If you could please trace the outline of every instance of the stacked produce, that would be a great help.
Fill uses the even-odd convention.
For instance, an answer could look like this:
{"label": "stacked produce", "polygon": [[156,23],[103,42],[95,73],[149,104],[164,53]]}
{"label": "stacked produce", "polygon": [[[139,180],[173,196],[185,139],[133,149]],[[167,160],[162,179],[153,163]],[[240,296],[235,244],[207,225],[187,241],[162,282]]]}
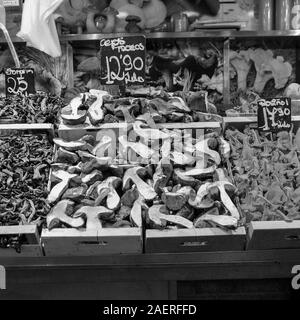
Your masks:
{"label": "stacked produce", "polygon": [[[110,136],[104,134],[98,143],[93,136],[85,136],[78,141],[68,142],[61,139],[53,140],[58,148],[56,155],[51,179],[52,187],[48,200],[53,207],[47,218],[48,230],[63,227],[94,229],[128,227],[142,227],[144,213],[150,227],[162,229],[171,227],[190,228],[203,228],[217,226],[225,228],[237,228],[240,221],[240,214],[232,199],[235,195],[235,188],[222,165],[222,158],[228,157],[230,150],[229,145],[215,132],[209,133],[200,140],[194,140],[190,134],[180,130],[167,130],[151,129],[141,122],[134,122],[132,131],[128,136],[137,135],[139,142],[134,142],[125,135],[118,137],[118,142],[113,140]],[[111,149],[119,151],[114,155],[110,155]],[[148,142],[152,142],[150,149]]]}
{"label": "stacked produce", "polygon": [[[250,47],[246,49],[234,50],[230,51],[231,81],[231,101],[234,108],[226,111],[227,116],[232,116],[242,114],[257,114],[257,101],[261,98],[271,98],[283,96],[283,94],[288,85],[294,81],[295,72],[293,72],[296,58],[294,51],[286,49],[267,49]],[[268,45],[274,47],[273,43]],[[243,47],[245,45],[239,45]]]}
{"label": "stacked produce", "polygon": [[[49,174],[53,153],[53,148],[46,135],[42,134],[34,135],[17,134],[13,135],[0,137],[0,226],[9,226],[34,224],[41,227],[44,224],[46,216],[50,208],[47,202],[47,189],[49,178]],[[1,237],[1,247],[20,245],[21,238],[5,238]]]}
{"label": "stacked produce", "polygon": [[61,99],[55,96],[41,92],[36,94],[27,96],[12,96],[5,98],[0,98],[0,123],[10,122],[15,123],[50,123],[55,124],[58,120],[58,116],[60,111],[63,106],[63,103]]}
{"label": "stacked produce", "polygon": [[299,154],[300,147],[299,140],[299,133],[295,136],[291,133],[283,132],[270,136],[265,134],[261,134],[247,126],[243,132],[236,130],[228,129],[226,132],[226,137],[230,143],[232,151],[231,158],[235,180],[238,190],[238,195],[241,201],[241,207],[247,218],[247,222],[256,221],[283,221],[300,220],[300,184],[299,175],[300,171]]}
{"label": "stacked produce", "polygon": [[132,94],[148,96],[148,98],[137,98],[132,96],[123,98],[114,98],[105,91],[92,90],[88,93],[82,94],[72,99],[68,106],[62,109],[61,115],[62,121],[65,125],[74,125],[91,124],[96,126],[102,123],[115,123],[124,122],[131,123],[137,120],[142,121],[150,115],[155,123],[178,122],[217,121],[221,121],[221,117],[217,115],[216,107],[207,100],[207,92],[201,92],[185,94],[181,92],[170,94],[162,90],[151,90],[143,89],[132,91]]}

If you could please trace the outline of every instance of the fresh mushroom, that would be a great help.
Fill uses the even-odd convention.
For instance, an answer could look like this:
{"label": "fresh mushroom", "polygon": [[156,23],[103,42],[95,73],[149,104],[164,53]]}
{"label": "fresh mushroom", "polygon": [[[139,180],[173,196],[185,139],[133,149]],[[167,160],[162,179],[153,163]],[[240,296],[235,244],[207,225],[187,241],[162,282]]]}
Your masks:
{"label": "fresh mushroom", "polygon": [[101,167],[105,167],[103,168],[109,167],[112,163],[112,158],[110,157],[100,157],[100,158],[91,154],[87,152],[82,151],[78,151],[78,155],[84,163],[93,161],[96,165],[97,163],[97,169],[101,169]]}
{"label": "fresh mushroom", "polygon": [[142,228],[143,224],[143,218],[142,211],[143,209],[147,210],[148,209],[148,205],[147,207],[145,200],[142,196],[138,196],[140,197],[135,201],[130,213],[130,218],[132,222],[136,227],[141,228]]}
{"label": "fresh mushroom", "polygon": [[71,180],[78,176],[75,174],[69,174],[69,173],[65,171],[59,170],[60,171],[53,172],[52,175],[57,179],[61,181],[52,188],[49,194],[47,199],[50,204],[54,203],[60,200],[61,196],[64,194],[68,187]]}
{"label": "fresh mushroom", "polygon": [[235,218],[235,217],[224,215],[216,215],[206,214],[198,218],[197,220],[199,221],[204,220],[202,221],[212,222],[218,226],[226,228],[237,228],[238,226],[238,219]]}
{"label": "fresh mushroom", "polygon": [[197,168],[185,171],[183,174],[187,176],[198,178],[203,178],[213,174],[216,171],[217,167],[216,165],[203,169]]}
{"label": "fresh mushroom", "polygon": [[140,137],[141,137],[146,141],[158,140],[162,140],[169,139],[170,137],[170,135],[166,133],[159,129],[143,128],[143,126],[148,126],[143,123],[139,121],[136,121],[133,125],[133,129],[136,134]]}
{"label": "fresh mushroom", "polygon": [[174,180],[178,183],[184,186],[188,186],[195,187],[195,186],[198,182],[196,179],[190,176],[185,175],[185,173],[183,170],[179,169],[175,169],[174,172]]}
{"label": "fresh mushroom", "polygon": [[100,205],[102,201],[106,198],[106,205],[108,209],[112,210],[116,210],[119,208],[121,201],[120,197],[117,192],[116,190],[122,182],[121,178],[115,177],[110,177],[103,181],[97,188],[98,197],[96,200],[95,204],[96,206]]}
{"label": "fresh mushroom", "polygon": [[195,208],[198,209],[202,208],[202,203],[204,199],[209,193],[209,188],[211,185],[212,184],[208,182],[200,186],[200,188],[199,188],[196,196],[195,199],[192,199],[192,197],[190,197],[189,202],[190,205]]}
{"label": "fresh mushroom", "polygon": [[66,150],[62,148],[59,148],[56,153],[56,156],[55,161],[58,162],[65,163],[73,165],[77,164],[79,162],[79,158],[77,154]]}
{"label": "fresh mushroom", "polygon": [[170,164],[165,164],[164,165],[163,160],[159,162],[155,172],[153,176],[153,187],[156,193],[161,193],[163,188],[165,188],[167,185],[172,176],[173,170],[173,166],[169,163]]}
{"label": "fresh mushroom", "polygon": [[210,139],[206,139],[201,141],[196,144],[196,155],[197,157],[197,153],[200,157],[204,154],[209,155],[211,159],[213,159],[216,165],[220,165],[221,161],[221,159],[220,154],[216,151],[209,148],[209,143]]}
{"label": "fresh mushroom", "polygon": [[129,142],[124,135],[123,137],[119,137],[119,141],[123,148],[125,153],[128,149],[132,149],[133,151],[144,159],[150,159],[154,156],[155,152],[156,151],[152,150],[142,143],[138,142],[139,143]]}
{"label": "fresh mushroom", "polygon": [[96,126],[104,120],[104,110],[102,109],[103,105],[103,97],[109,94],[107,93],[109,92],[103,91],[91,90],[90,93],[95,96],[97,97],[96,101],[89,107],[88,114],[87,114],[90,121],[92,125]]}
{"label": "fresh mushroom", "polygon": [[103,157],[104,157],[105,153],[110,146],[111,146],[112,142],[112,138],[110,136],[106,136],[106,135],[102,137],[100,141],[93,150],[92,152],[95,156],[100,158]]}
{"label": "fresh mushroom", "polygon": [[61,117],[63,120],[64,124],[69,125],[77,125],[82,124],[85,122],[87,115],[86,111],[79,111],[79,107],[82,105],[82,101],[83,97],[81,96],[73,99],[68,106],[62,109]]}
{"label": "fresh mushroom", "polygon": [[192,166],[195,162],[196,161],[195,157],[187,153],[182,153],[174,151],[170,153],[170,159],[176,164],[183,166]]}
{"label": "fresh mushroom", "polygon": [[165,221],[169,222],[176,225],[189,229],[193,229],[194,227],[193,223],[190,221],[180,216],[175,216],[162,213],[167,211],[164,205],[155,205],[150,208],[149,209],[148,214],[150,221],[155,224],[154,225],[162,228],[166,226]]}
{"label": "fresh mushroom", "polygon": [[163,189],[162,200],[169,210],[174,211],[178,211],[182,209],[187,202],[190,196],[190,194],[193,189],[190,187],[184,187],[175,192],[171,192],[166,188]]}
{"label": "fresh mushroom", "polygon": [[157,195],[153,188],[141,179],[140,175],[144,175],[146,173],[146,169],[142,167],[133,167],[135,168],[128,169],[125,173],[123,180],[123,189],[126,190],[130,189],[130,183],[132,182],[136,185],[137,189],[142,197],[146,200],[153,200]]}
{"label": "fresh mushroom", "polygon": [[86,148],[86,142],[82,141],[76,141],[68,142],[62,139],[61,139],[55,138],[57,139],[53,139],[54,144],[68,151],[72,152],[80,150],[85,150]]}
{"label": "fresh mushroom", "polygon": [[75,212],[74,217],[80,217],[85,216],[86,218],[86,229],[89,230],[97,230],[102,229],[102,224],[100,219],[104,219],[105,220],[109,217],[113,216],[114,212],[102,206],[90,207],[91,206],[86,206],[79,209]]}
{"label": "fresh mushroom", "polygon": [[87,184],[85,185],[90,186],[92,185],[96,182],[98,181],[102,181],[103,180],[103,176],[101,171],[97,170],[94,170],[93,172],[87,175],[82,175],[81,180],[82,178],[82,183]]}
{"label": "fresh mushroom", "polygon": [[238,220],[240,219],[240,215],[238,210],[237,208],[232,201],[226,190],[226,187],[230,187],[235,189],[234,185],[232,185],[229,181],[225,180],[227,181],[219,181],[212,183],[209,187],[209,189],[216,188],[218,188],[220,192],[220,195],[222,202],[226,208],[230,213],[232,217]]}
{"label": "fresh mushroom", "polygon": [[47,216],[47,228],[50,230],[60,227],[61,224],[63,224],[76,229],[80,228],[84,226],[85,222],[81,217],[75,218],[70,217],[70,214],[72,214],[74,206],[74,202],[73,202],[69,200],[64,200],[59,202],[56,206],[54,206],[50,213]]}

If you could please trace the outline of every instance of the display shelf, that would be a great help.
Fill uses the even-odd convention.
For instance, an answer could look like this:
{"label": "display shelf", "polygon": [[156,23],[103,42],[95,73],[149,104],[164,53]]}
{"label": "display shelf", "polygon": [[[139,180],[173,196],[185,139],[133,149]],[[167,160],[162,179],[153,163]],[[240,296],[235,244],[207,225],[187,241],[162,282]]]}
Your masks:
{"label": "display shelf", "polygon": [[296,37],[300,36],[300,31],[289,30],[291,31],[247,31],[225,30],[200,30],[202,31],[184,32],[166,32],[144,33],[125,33],[103,34],[74,34],[64,35],[60,37],[60,41],[93,41],[100,40],[104,38],[108,38],[130,36],[137,36],[144,35],[148,39],[181,39],[204,38],[222,39],[227,38],[279,38],[277,37],[283,38]]}
{"label": "display shelf", "polygon": [[[165,32],[143,33],[126,33],[100,34],[72,34],[64,35],[60,36],[60,42],[73,41],[77,42],[84,41],[95,41],[100,40],[104,38],[108,38],[130,36],[137,36],[144,35],[148,39],[181,39],[204,38],[222,39],[229,38],[291,38],[300,36],[300,30],[278,31],[280,30],[266,31],[247,31],[225,30],[200,30],[202,31],[184,32]],[[12,41],[15,43],[25,43],[24,40],[16,36],[12,36]],[[6,43],[5,37],[0,37],[0,43]]]}

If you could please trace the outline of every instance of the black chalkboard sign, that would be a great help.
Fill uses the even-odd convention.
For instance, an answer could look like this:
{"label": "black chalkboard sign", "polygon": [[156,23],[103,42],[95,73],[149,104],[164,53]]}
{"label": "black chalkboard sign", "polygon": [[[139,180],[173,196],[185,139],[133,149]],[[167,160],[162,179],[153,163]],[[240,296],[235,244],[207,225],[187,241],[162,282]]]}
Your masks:
{"label": "black chalkboard sign", "polygon": [[101,85],[114,85],[125,86],[135,84],[144,84],[145,80],[145,69],[146,47],[146,40],[144,36],[129,36],[125,37],[109,38],[100,40],[100,50],[101,72]]}
{"label": "black chalkboard sign", "polygon": [[274,133],[282,131],[290,131],[292,126],[291,115],[291,98],[275,98],[273,99],[263,99],[258,101],[258,127],[259,131],[264,132],[274,132]]}
{"label": "black chalkboard sign", "polygon": [[6,96],[19,95],[19,94],[23,95],[34,94],[35,92],[34,70],[33,69],[21,68],[9,68],[4,71],[5,75],[6,95]]}

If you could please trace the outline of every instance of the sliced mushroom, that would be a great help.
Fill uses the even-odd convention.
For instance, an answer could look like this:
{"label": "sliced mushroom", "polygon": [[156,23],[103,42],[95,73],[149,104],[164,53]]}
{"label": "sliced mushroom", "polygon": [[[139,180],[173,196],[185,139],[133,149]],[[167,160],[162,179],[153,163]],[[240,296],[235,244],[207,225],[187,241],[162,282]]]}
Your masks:
{"label": "sliced mushroom", "polygon": [[208,176],[210,176],[214,174],[217,168],[217,166],[216,165],[203,169],[197,168],[188,170],[184,172],[184,175],[194,177],[199,179],[204,178]]}
{"label": "sliced mushroom", "polygon": [[64,194],[67,189],[72,178],[74,178],[78,176],[75,174],[69,174],[68,172],[60,170],[60,171],[53,172],[52,175],[57,179],[61,181],[53,187],[50,192],[47,199],[50,204],[55,203],[60,200],[61,196]]}
{"label": "sliced mushroom", "polygon": [[214,215],[206,214],[202,216],[197,220],[204,220],[202,221],[212,222],[218,226],[226,228],[237,228],[238,226],[238,219],[235,218],[231,216],[221,215]]}
{"label": "sliced mushroom", "polygon": [[92,207],[87,206],[80,208],[74,215],[74,217],[80,217],[85,216],[86,218],[86,229],[89,230],[97,230],[102,229],[102,224],[100,219],[106,220],[114,215],[114,212],[102,206],[98,206]]}
{"label": "sliced mushroom", "polygon": [[204,207],[202,207],[204,198],[209,194],[209,188],[211,185],[211,183],[206,183],[202,185],[201,184],[200,188],[199,188],[196,196],[193,200],[191,196],[188,202],[193,208],[200,209]]}
{"label": "sliced mushroom", "polygon": [[123,137],[119,137],[119,141],[123,148],[124,152],[127,152],[128,148],[129,149],[133,150],[136,154],[140,156],[144,159],[150,159],[154,156],[155,152],[142,143],[138,142],[137,143],[131,142],[130,142],[125,138],[127,137],[121,136]]}
{"label": "sliced mushroom", "polygon": [[111,147],[112,142],[112,138],[109,136],[103,136],[100,141],[93,150],[92,152],[95,156],[100,158],[105,156],[105,151],[106,153],[107,149]]}
{"label": "sliced mushroom", "polygon": [[157,129],[151,129],[146,127],[148,126],[139,121],[136,121],[133,125],[133,129],[138,136],[143,138],[146,141],[158,140],[162,140],[169,139],[170,137],[170,135],[166,133],[161,130]]}
{"label": "sliced mushroom", "polygon": [[210,139],[206,139],[201,141],[196,144],[196,156],[199,155],[200,157],[204,154],[208,155],[215,163],[216,165],[220,165],[221,161],[221,159],[220,154],[216,151],[209,148],[209,143]]}
{"label": "sliced mushroom", "polygon": [[115,177],[109,177],[98,186],[97,189],[98,197],[95,202],[96,206],[100,204],[106,197],[106,205],[108,209],[113,210],[117,210],[119,207],[121,203],[121,199],[116,190],[122,182],[121,178]]}
{"label": "sliced mushroom", "polygon": [[173,170],[173,165],[172,167],[171,163],[167,164],[164,164],[163,161],[160,161],[153,176],[153,187],[156,193],[160,194],[162,191],[168,184],[172,176]]}
{"label": "sliced mushroom", "polygon": [[146,204],[145,200],[142,196],[138,196],[140,197],[135,201],[130,213],[130,218],[134,226],[139,227],[137,228],[142,228],[143,224],[143,217],[142,210],[148,210],[148,206]]}
{"label": "sliced mushroom", "polygon": [[103,167],[109,167],[112,163],[112,158],[110,157],[104,157],[100,158],[93,155],[87,152],[79,151],[78,150],[78,154],[82,161],[83,162],[85,163],[94,160],[94,162],[98,164],[99,169]]}
{"label": "sliced mushroom", "polygon": [[176,192],[169,192],[167,188],[164,188],[163,193],[161,197],[162,200],[170,211],[178,211],[182,209],[188,201],[190,194],[193,189],[190,187],[185,187],[180,189]]}
{"label": "sliced mushroom", "polygon": [[60,139],[56,138],[58,139],[53,139],[53,141],[57,146],[62,148],[68,151],[72,152],[80,150],[86,150],[86,145],[87,143],[83,141],[78,141],[68,142],[62,139]]}
{"label": "sliced mushroom", "polygon": [[188,186],[195,187],[198,182],[197,180],[192,177],[185,175],[185,172],[180,169],[175,169],[174,172],[174,180],[178,183],[184,186]]}
{"label": "sliced mushroom", "polygon": [[79,162],[79,158],[77,154],[66,150],[62,148],[59,148],[57,151],[55,159],[56,162],[66,163],[70,165],[74,165],[78,163]]}
{"label": "sliced mushroom", "polygon": [[104,115],[103,104],[103,95],[98,94],[97,97],[96,101],[89,107],[87,115],[92,125],[95,126],[99,125],[104,119],[105,113]]}
{"label": "sliced mushroom", "polygon": [[84,199],[86,194],[87,188],[83,186],[82,186],[75,188],[67,189],[65,193],[63,194],[62,199],[67,199],[75,202],[79,202],[83,200]]}
{"label": "sliced mushroom", "polygon": [[89,186],[93,185],[94,183],[98,181],[102,181],[103,180],[103,176],[101,171],[97,170],[94,170],[93,172],[87,175],[82,175],[81,179],[83,183]]}
{"label": "sliced mushroom", "polygon": [[183,166],[191,166],[195,164],[196,158],[193,156],[187,153],[182,153],[175,151],[174,151],[170,153],[170,159],[176,164]]}
{"label": "sliced mushroom", "polygon": [[47,227],[50,231],[55,228],[59,228],[62,224],[72,228],[80,228],[84,226],[85,222],[81,217],[77,218],[73,218],[69,216],[73,213],[74,203],[75,202],[73,202],[69,200],[62,200],[64,201],[60,201],[57,205],[53,207],[51,211],[47,216],[46,221],[47,219]]}
{"label": "sliced mushroom", "polygon": [[153,200],[157,195],[153,188],[141,179],[139,175],[144,174],[146,173],[146,169],[142,167],[133,167],[135,168],[128,169],[125,173],[123,180],[123,189],[126,190],[130,189],[130,184],[132,181],[134,185],[136,185],[138,191],[141,196],[146,200]]}
{"label": "sliced mushroom", "polygon": [[218,188],[220,192],[220,195],[222,202],[231,215],[231,216],[237,220],[241,219],[240,218],[240,214],[237,208],[232,201],[225,188],[228,187],[235,188],[234,185],[233,185],[227,181],[219,181],[212,183],[209,187],[209,189],[216,188]]}

